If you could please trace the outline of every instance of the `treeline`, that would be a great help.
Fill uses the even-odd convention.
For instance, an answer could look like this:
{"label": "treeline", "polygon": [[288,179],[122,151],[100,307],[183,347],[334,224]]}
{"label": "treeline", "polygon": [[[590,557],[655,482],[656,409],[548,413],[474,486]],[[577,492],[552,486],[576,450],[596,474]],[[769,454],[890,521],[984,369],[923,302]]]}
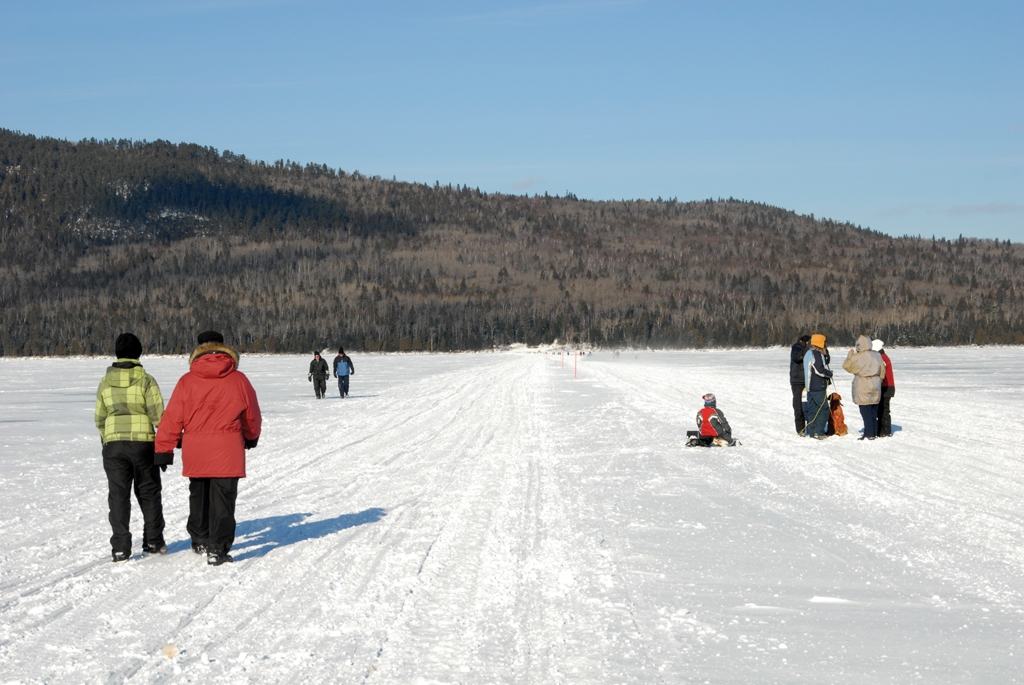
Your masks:
{"label": "treeline", "polygon": [[197,330],[214,326],[249,351],[300,351],[340,344],[363,350],[479,349],[514,342],[576,341],[608,346],[692,347],[779,344],[813,328],[847,341],[863,331],[897,344],[1024,343],[1024,245],[994,241],[897,238],[760,204],[730,200],[589,202],[567,197],[490,195],[468,187],[401,183],[314,165],[250,162],[242,156],[193,145],[90,140],[73,143],[0,130],[0,349],[3,355],[107,353],[115,333],[131,328],[154,353],[189,350]]}

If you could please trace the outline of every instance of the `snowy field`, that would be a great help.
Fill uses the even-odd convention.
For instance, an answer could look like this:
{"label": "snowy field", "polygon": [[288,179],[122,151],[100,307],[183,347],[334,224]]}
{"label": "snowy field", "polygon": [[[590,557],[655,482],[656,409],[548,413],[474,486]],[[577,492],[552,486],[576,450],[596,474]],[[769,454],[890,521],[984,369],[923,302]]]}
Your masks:
{"label": "snowy field", "polygon": [[[844,406],[851,435],[819,442],[797,438],[792,429],[787,350],[595,354],[580,361],[577,378],[557,357],[535,352],[440,355],[355,355],[351,398],[315,401],[304,356],[242,356],[264,410],[264,433],[239,489],[235,564],[212,568],[190,551],[185,526],[188,489],[177,462],[163,477],[168,556],[139,556],[141,515],[133,510],[135,557],[125,564],[110,564],[105,481],[92,415],[95,389],[109,359],[0,359],[0,682],[659,683],[1024,683],[1024,348],[892,349],[897,381],[891,440],[856,441],[861,422],[855,405]],[[714,391],[742,446],[730,449],[685,449],[680,446],[706,391]],[[142,358],[168,398],[186,365],[183,357]],[[840,391],[849,398],[850,377],[835,364]]]}

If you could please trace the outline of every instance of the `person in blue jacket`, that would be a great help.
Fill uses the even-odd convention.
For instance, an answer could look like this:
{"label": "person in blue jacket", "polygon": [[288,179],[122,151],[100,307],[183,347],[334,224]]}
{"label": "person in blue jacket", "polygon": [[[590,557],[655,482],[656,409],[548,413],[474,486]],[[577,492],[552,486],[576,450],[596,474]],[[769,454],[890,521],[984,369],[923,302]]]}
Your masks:
{"label": "person in blue jacket", "polygon": [[804,383],[807,401],[805,407],[806,425],[804,435],[822,440],[826,437],[827,423],[829,411],[826,398],[827,390],[833,374],[829,367],[829,357],[826,346],[826,335],[819,333],[811,334],[810,345],[803,358]]}
{"label": "person in blue jacket", "polygon": [[349,393],[349,376],[354,374],[354,365],[351,359],[345,352],[343,347],[339,347],[339,352],[333,361],[333,374],[338,380],[340,397],[343,398],[347,397]]}

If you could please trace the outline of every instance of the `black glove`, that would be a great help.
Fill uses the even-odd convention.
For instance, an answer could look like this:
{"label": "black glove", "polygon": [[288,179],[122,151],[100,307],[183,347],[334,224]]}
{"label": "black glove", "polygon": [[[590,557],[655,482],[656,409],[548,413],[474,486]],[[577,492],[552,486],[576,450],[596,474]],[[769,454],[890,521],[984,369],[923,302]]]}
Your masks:
{"label": "black glove", "polygon": [[166,472],[167,468],[167,465],[163,464],[161,465],[159,465],[159,467],[162,472]]}
{"label": "black glove", "polygon": [[173,464],[173,452],[167,452],[163,453],[154,453],[154,464],[162,467],[163,470],[166,470],[166,466]]}
{"label": "black glove", "polygon": [[308,381],[312,381],[312,375],[310,374],[307,378]]}
{"label": "black glove", "polygon": [[258,437],[251,439],[244,439],[244,447],[246,450],[251,449],[257,447],[258,441]]}

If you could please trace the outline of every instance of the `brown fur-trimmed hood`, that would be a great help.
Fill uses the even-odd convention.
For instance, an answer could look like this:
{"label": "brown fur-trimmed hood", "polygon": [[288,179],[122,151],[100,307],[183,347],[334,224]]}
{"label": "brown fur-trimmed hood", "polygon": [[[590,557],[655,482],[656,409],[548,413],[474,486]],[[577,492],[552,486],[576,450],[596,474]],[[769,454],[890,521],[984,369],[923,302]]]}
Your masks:
{"label": "brown fur-trimmed hood", "polygon": [[221,353],[229,356],[233,359],[236,369],[239,363],[239,353],[222,343],[208,342],[197,346],[191,353],[189,360],[190,365],[198,358],[204,355],[216,353]]}

